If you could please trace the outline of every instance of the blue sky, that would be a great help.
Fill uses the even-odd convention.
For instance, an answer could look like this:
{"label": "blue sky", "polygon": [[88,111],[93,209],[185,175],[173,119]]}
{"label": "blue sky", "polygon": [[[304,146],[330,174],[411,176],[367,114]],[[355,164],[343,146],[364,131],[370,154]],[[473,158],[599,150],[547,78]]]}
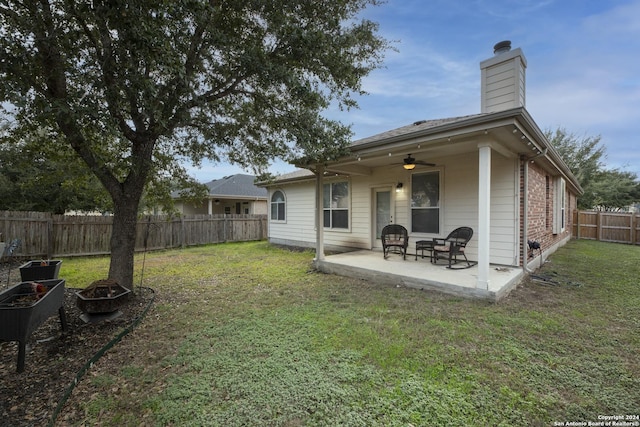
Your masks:
{"label": "blue sky", "polygon": [[[370,95],[358,98],[360,109],[347,112],[328,111],[327,116],[352,125],[356,140],[421,120],[480,113],[480,61],[492,57],[494,43],[511,39],[513,48],[521,47],[527,60],[527,109],[542,130],[562,127],[580,137],[601,135],[607,153],[606,166],[640,174],[640,0],[389,0],[386,4],[367,10],[364,16],[380,24],[380,34],[394,42],[398,52],[387,52],[384,68],[375,71],[364,80],[364,88]],[[231,164],[204,164],[200,169],[190,169],[197,181],[205,182],[235,173],[250,173]],[[292,166],[277,162],[270,170],[277,174],[294,170]]]}

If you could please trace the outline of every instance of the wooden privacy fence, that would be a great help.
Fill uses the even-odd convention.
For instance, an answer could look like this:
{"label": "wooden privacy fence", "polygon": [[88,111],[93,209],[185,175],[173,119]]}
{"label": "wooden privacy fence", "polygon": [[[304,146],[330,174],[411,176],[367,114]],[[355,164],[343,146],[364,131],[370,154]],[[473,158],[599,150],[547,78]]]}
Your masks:
{"label": "wooden privacy fence", "polygon": [[[0,232],[6,244],[15,239],[21,239],[21,245],[13,255],[20,258],[46,258],[97,255],[106,255],[110,253],[110,241],[112,226],[112,216],[68,216],[37,212],[24,212],[0,211]],[[215,243],[260,240],[267,239],[267,215],[186,215],[181,217],[155,216],[145,216],[139,219],[136,232],[136,250],[140,251],[145,248],[145,236],[147,250],[165,249]]]}
{"label": "wooden privacy fence", "polygon": [[587,239],[630,244],[636,245],[640,244],[640,226],[638,213],[624,212],[579,211],[574,211],[574,228],[573,233],[574,237],[581,239]]}

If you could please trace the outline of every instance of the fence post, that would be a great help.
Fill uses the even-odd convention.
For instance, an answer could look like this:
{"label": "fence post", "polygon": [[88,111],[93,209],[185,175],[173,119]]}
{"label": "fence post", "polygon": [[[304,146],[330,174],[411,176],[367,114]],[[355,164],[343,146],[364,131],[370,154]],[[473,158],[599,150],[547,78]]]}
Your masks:
{"label": "fence post", "polygon": [[180,217],[180,246],[181,248],[185,248],[185,239],[186,233],[185,228],[184,217],[182,214]]}
{"label": "fence post", "polygon": [[53,259],[54,247],[53,218],[53,214],[49,214],[47,221],[47,234],[46,259]]}

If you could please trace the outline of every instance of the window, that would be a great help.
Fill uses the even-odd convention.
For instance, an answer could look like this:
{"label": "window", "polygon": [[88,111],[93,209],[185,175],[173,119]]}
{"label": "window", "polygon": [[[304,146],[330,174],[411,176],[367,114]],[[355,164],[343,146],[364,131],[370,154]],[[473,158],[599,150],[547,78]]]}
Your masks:
{"label": "window", "polygon": [[324,184],[323,189],[323,220],[325,228],[340,229],[348,229],[349,225],[349,184],[346,182],[339,182]]}
{"label": "window", "polygon": [[565,215],[566,217],[566,210],[565,206],[566,202],[566,181],[562,178],[558,178],[555,183],[555,198],[554,209],[553,234],[557,234],[562,232],[565,230],[566,222]]}
{"label": "window", "polygon": [[412,232],[436,234],[440,233],[440,171],[431,172],[412,175],[411,202],[411,226]]}
{"label": "window", "polygon": [[271,200],[271,221],[285,221],[285,198],[283,192],[278,190],[273,193]]}

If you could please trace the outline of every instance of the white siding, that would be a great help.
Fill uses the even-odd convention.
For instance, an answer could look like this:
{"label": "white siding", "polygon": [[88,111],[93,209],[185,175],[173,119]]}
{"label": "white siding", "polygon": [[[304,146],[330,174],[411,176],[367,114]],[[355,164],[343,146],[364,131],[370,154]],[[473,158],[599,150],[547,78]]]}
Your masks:
{"label": "white siding", "polygon": [[[392,215],[395,223],[403,225],[410,231],[411,225],[410,197],[411,193],[411,174],[434,169],[418,168],[410,173],[397,166],[389,166],[375,170],[371,176],[354,176],[349,178],[351,195],[350,214],[350,228],[346,230],[325,230],[324,239],[326,247],[345,247],[367,249],[373,248],[373,188],[388,188],[392,193]],[[478,152],[437,159],[438,165],[442,165],[441,172],[443,194],[441,205],[442,227],[439,236],[410,233],[410,249],[418,240],[445,236],[456,227],[471,226],[477,233],[478,199]],[[492,158],[491,226],[491,263],[514,265],[518,253],[516,193],[517,189],[517,160],[505,158],[494,151]],[[314,217],[315,207],[315,191],[313,182],[278,186],[286,195],[286,219],[284,223],[270,222],[269,237],[273,241],[312,247],[315,241]],[[468,257],[473,260],[477,259],[477,235],[469,244]],[[394,190],[398,182],[403,182],[403,191],[397,194]]]}
{"label": "white siding", "polygon": [[315,221],[314,217],[315,207],[315,190],[313,182],[302,182],[304,183],[288,184],[269,189],[269,200],[271,200],[271,196],[276,189],[280,190],[284,193],[286,202],[285,211],[285,222],[272,221],[269,212],[269,237],[273,242],[298,246],[304,246],[313,247],[315,240]]}
{"label": "white siding", "polygon": [[481,63],[481,111],[487,113],[501,111],[526,105],[525,93],[526,77],[526,61],[520,49],[515,50],[498,55]]}
{"label": "white siding", "polygon": [[[517,178],[516,161],[507,159],[495,152],[492,156],[491,185],[491,240],[490,245],[491,251],[490,262],[497,264],[514,265],[517,255],[517,237],[516,186]],[[461,226],[471,226],[477,233],[478,203],[478,156],[476,152],[464,155],[459,155],[446,160],[444,199],[444,228],[441,232],[441,237],[445,236],[454,229]],[[477,259],[477,235],[469,243],[468,255],[469,259]]]}
{"label": "white siding", "polygon": [[519,214],[518,199],[519,184],[518,173],[518,161],[514,159],[507,159],[494,152],[492,164],[491,223],[491,257],[490,262],[498,264],[517,265],[519,252],[518,244],[519,240],[518,218]]}

